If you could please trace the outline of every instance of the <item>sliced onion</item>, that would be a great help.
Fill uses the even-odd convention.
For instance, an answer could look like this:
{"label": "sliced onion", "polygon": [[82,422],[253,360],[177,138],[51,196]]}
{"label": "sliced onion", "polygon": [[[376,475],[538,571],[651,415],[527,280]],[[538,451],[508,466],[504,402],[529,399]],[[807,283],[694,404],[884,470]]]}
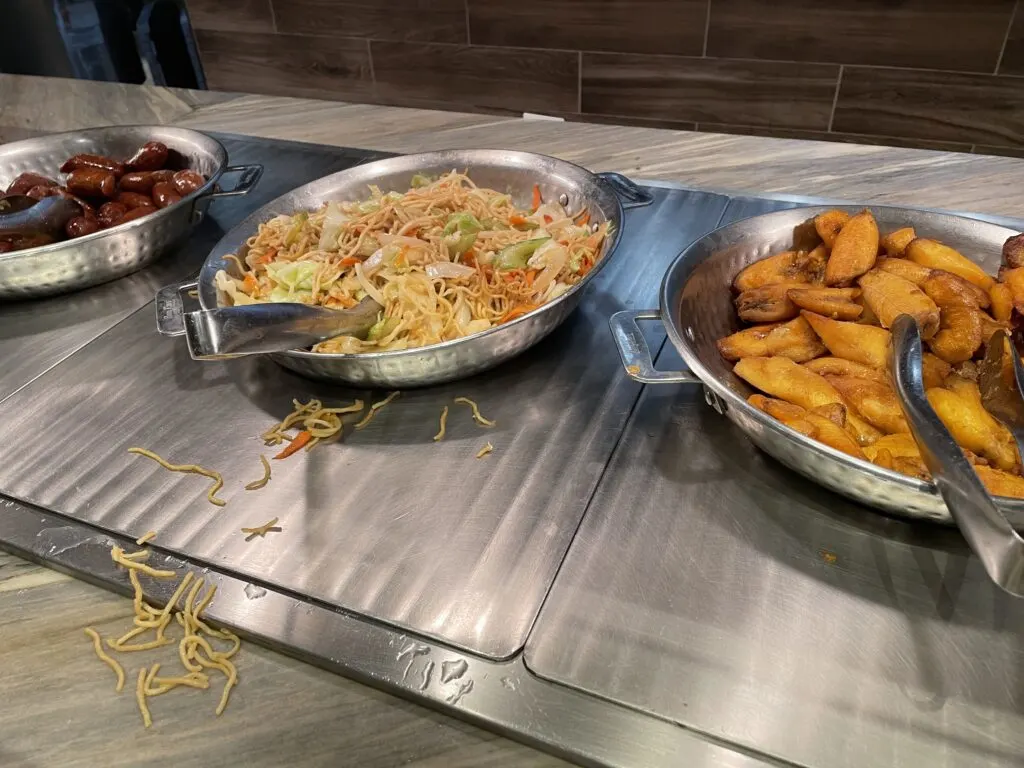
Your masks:
{"label": "sliced onion", "polygon": [[360,262],[355,265],[355,274],[361,288],[382,307],[386,306],[386,301],[381,293],[371,282],[366,276],[363,271],[363,266]]}
{"label": "sliced onion", "polygon": [[338,241],[342,227],[349,218],[343,210],[340,203],[332,202],[327,204],[327,209],[318,246],[319,250],[328,251],[337,249]]}
{"label": "sliced onion", "polygon": [[461,278],[473,275],[476,271],[474,268],[460,264],[448,262],[436,262],[427,265],[425,269],[427,275],[432,278]]}
{"label": "sliced onion", "polygon": [[394,235],[386,233],[381,233],[376,235],[379,242],[384,245],[393,244],[400,245],[404,245],[409,247],[422,249],[429,248],[429,243],[423,240],[417,238],[399,235]]}

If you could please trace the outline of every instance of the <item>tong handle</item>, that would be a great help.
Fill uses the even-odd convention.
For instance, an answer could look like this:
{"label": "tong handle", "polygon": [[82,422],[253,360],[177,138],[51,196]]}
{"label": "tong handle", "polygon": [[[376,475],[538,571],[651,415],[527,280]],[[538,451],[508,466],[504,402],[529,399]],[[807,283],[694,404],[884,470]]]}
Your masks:
{"label": "tong handle", "polygon": [[1024,596],[1024,540],[1017,534],[999,509],[961,450],[930,405],[925,394],[922,375],[922,345],[917,321],[908,315],[900,315],[892,325],[893,351],[892,368],[896,391],[913,436],[919,447],[923,461],[933,476],[934,482],[958,527],[990,577],[997,585],[1015,596]]}

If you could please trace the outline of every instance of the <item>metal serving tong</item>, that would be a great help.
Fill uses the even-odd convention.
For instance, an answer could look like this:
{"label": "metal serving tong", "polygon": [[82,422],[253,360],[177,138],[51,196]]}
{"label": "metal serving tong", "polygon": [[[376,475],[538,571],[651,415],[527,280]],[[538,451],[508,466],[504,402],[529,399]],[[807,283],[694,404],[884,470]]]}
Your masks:
{"label": "metal serving tong", "polygon": [[331,338],[343,335],[364,338],[377,320],[383,307],[370,297],[366,297],[353,309],[335,310],[295,303],[267,303],[194,311],[183,314],[184,332],[192,359],[222,359],[246,355],[302,349]]}
{"label": "metal serving tong", "polygon": [[[1011,595],[1024,596],[1024,540],[1017,534],[1001,512],[955,441],[931,407],[925,395],[922,374],[922,344],[917,322],[909,315],[900,315],[891,327],[893,342],[893,376],[898,397],[923,460],[929,471],[954,520],[992,580]],[[1012,417],[1013,423],[1006,424],[1020,444],[1018,434],[1023,424],[1016,417],[1024,412],[1020,383],[1024,378],[1021,361],[1012,344],[1004,345],[1002,335],[994,345],[994,335],[987,353],[999,355],[999,381],[1006,382],[1001,373],[1004,346],[1009,346],[1016,373],[1012,388],[1001,384],[998,399],[1014,403],[1013,407],[996,414],[1001,420],[1006,416]],[[991,381],[987,381],[990,388],[997,385]],[[986,407],[991,400],[990,394],[986,399]]]}

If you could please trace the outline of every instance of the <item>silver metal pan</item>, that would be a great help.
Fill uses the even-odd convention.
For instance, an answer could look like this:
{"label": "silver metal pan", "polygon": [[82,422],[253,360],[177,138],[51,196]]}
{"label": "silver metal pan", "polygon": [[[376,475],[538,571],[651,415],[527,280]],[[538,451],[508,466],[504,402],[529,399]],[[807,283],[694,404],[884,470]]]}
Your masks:
{"label": "silver metal pan", "polygon": [[[5,189],[16,176],[28,171],[59,179],[59,166],[74,154],[91,153],[126,159],[147,141],[160,141],[182,156],[188,167],[203,174],[208,180],[204,186],[175,204],[135,221],[72,240],[0,255],[0,299],[34,298],[76,290],[122,277],[145,267],[186,236],[202,219],[211,201],[215,198],[245,194],[255,186],[262,172],[262,165],[230,167],[224,145],[208,135],[188,129],[162,126],[121,126],[99,128],[51,135],[0,145],[0,189]],[[240,175],[234,187],[226,191],[217,187],[227,173]]]}
{"label": "silver metal pan", "polygon": [[537,183],[545,200],[558,200],[572,212],[587,206],[594,224],[610,220],[614,231],[605,245],[603,254],[589,274],[565,294],[518,319],[472,336],[409,350],[354,354],[323,354],[297,350],[269,355],[278,363],[308,377],[363,386],[401,388],[431,385],[466,377],[492,367],[528,349],[556,328],[577,306],[587,286],[613,256],[622,232],[624,209],[651,203],[650,195],[619,174],[594,174],[581,167],[552,157],[525,152],[498,150],[451,150],[390,158],[354,167],[304,185],[260,208],[233,229],[217,244],[203,266],[197,282],[166,287],[157,297],[158,330],[174,337],[184,333],[181,291],[197,288],[199,301],[205,310],[222,305],[213,276],[222,268],[236,274],[237,266],[225,257],[229,254],[244,254],[246,240],[255,233],[259,224],[277,215],[318,209],[324,202],[366,198],[371,184],[386,192],[408,190],[414,174],[439,174],[453,169],[466,170],[477,185],[510,192],[519,204],[526,205]]}
{"label": "silver metal pan", "polygon": [[[791,246],[795,228],[821,212],[837,207],[854,214],[864,206],[829,206],[792,209],[750,218],[723,227],[692,243],[671,265],[660,288],[660,309],[619,312],[611,320],[612,331],[628,374],[642,383],[703,383],[709,404],[733,421],[757,446],[791,468],[832,490],[879,509],[905,517],[950,523],[954,522],[934,485],[853,458],[793,431],[745,401],[755,391],[732,373],[731,364],[719,355],[715,341],[739,329],[730,286],[736,274],[748,264]],[[959,216],[900,208],[870,206],[882,232],[912,225],[920,236],[937,239],[958,249],[994,276],[1000,266],[1002,244],[1015,230]],[[663,321],[667,334],[689,370],[673,372],[657,371],[636,322],[643,320]],[[1000,497],[996,500],[1014,526],[1024,530],[1024,501]]]}

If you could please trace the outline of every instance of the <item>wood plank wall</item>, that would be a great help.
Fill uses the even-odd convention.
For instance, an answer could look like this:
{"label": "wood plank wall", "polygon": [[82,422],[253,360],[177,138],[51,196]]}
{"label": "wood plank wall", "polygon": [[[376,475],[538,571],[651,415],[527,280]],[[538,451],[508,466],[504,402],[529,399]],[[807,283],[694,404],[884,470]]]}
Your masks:
{"label": "wood plank wall", "polygon": [[209,86],[213,89],[497,113],[542,112],[568,119],[1024,156],[1024,11],[1016,0],[520,0],[187,0]]}

